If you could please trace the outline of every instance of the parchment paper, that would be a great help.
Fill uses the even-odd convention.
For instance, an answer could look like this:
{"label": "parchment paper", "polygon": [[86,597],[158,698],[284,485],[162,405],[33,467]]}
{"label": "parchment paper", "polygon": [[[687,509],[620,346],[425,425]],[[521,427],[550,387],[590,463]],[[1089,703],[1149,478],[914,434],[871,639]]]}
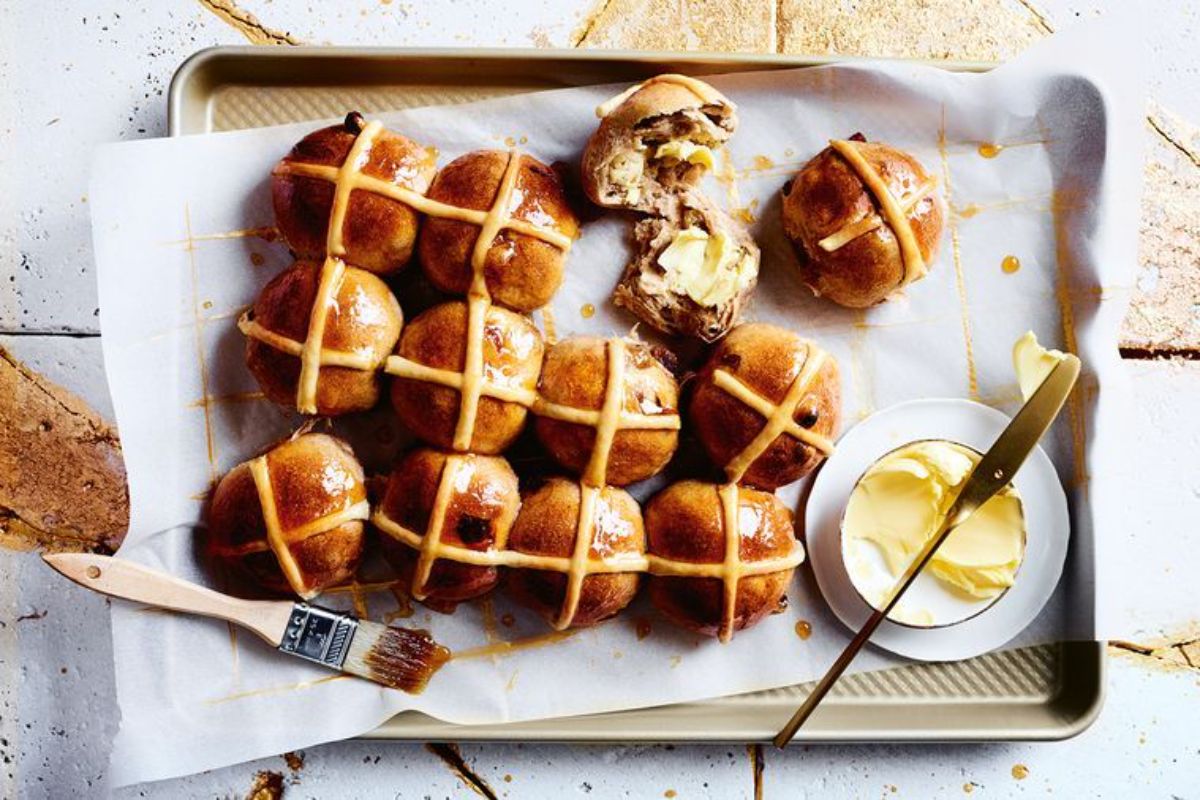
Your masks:
{"label": "parchment paper", "polygon": [[[1012,646],[1069,638],[1092,639],[1102,630],[1097,542],[1122,536],[1115,471],[1125,395],[1117,365],[1116,334],[1132,281],[1140,174],[1137,59],[1115,59],[1112,31],[1091,25],[1037,47],[1017,61],[985,75],[954,74],[912,65],[882,64],[731,76],[712,79],[741,109],[723,180],[709,180],[708,192],[729,208],[747,209],[764,255],[760,285],[745,317],[782,323],[818,339],[842,364],[845,426],[882,407],[918,396],[967,396],[1012,411],[1018,398],[1010,360],[1010,345],[1029,328],[1046,344],[1076,350],[1085,362],[1084,389],[1045,444],[1072,496],[1074,537],[1066,575],[1048,607]],[[462,724],[528,719],[670,703],[790,684],[819,676],[849,637],[828,612],[805,565],[790,592],[790,608],[725,646],[678,631],[639,602],[615,621],[544,646],[450,663],[420,697],[341,678],[279,655],[224,624],[113,604],[113,626],[121,728],[111,774],[118,784],[170,777],[363,733],[409,707]],[[90,196],[98,265],[104,352],[127,464],[132,500],[131,532],[120,554],[200,583],[213,583],[194,549],[205,494],[221,473],[293,428],[297,421],[259,398],[246,368],[235,316],[290,259],[284,245],[235,232],[273,225],[267,177],[274,162],[316,123],[252,131],[108,145],[97,154]],[[858,131],[911,151],[937,176],[954,213],[933,271],[901,299],[856,313],[812,297],[800,282],[779,225],[779,187],[830,139]],[[540,93],[472,104],[382,115],[388,126],[441,150],[440,164],[472,149],[516,144],[544,161],[575,163],[597,121],[592,110],[623,85]],[[635,320],[606,302],[626,260],[628,219],[613,213],[587,225],[569,258],[567,279],[552,306],[559,333],[626,334]],[[445,616],[418,609],[402,623],[426,626],[453,650],[536,636],[547,630],[539,619],[498,597]],[[370,467],[381,472],[402,442],[386,407],[350,425]],[[388,593],[364,596],[374,619],[392,619],[398,603]],[[861,671],[900,663],[880,651],[867,651],[854,664]],[[980,142],[1005,145],[997,158],[981,157]],[[1000,270],[1007,254],[1021,259],[1017,274]],[[639,641],[634,620],[646,618],[653,632]],[[802,618],[813,625],[808,641],[793,633]],[[781,493],[794,508],[802,486]],[[347,605],[348,593],[324,597],[324,602]],[[598,310],[589,320],[580,311],[587,302]]]}

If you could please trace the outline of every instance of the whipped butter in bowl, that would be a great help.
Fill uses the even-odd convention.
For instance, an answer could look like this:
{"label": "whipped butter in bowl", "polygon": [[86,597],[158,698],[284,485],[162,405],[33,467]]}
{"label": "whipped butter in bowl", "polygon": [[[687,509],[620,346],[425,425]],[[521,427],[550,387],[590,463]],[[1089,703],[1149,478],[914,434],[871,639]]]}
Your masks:
{"label": "whipped butter in bowl", "polygon": [[[900,576],[930,538],[936,534],[949,509],[981,455],[972,448],[947,440],[921,440],[902,445],[879,458],[861,475],[850,494],[841,523],[841,548],[847,574],[860,597],[874,608],[883,607]],[[982,613],[1014,584],[1025,554],[1026,528],[1023,506],[1017,490],[1010,485],[994,496],[949,536],[888,618],[899,624],[923,628],[951,625]]]}

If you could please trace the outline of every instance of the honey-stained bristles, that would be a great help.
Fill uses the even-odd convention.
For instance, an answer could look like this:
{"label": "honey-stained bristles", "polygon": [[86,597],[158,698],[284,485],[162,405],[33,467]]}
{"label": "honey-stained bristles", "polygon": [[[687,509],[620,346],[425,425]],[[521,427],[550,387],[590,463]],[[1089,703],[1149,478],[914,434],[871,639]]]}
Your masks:
{"label": "honey-stained bristles", "polygon": [[341,670],[345,672],[412,694],[423,691],[429,680],[450,659],[451,651],[437,643],[426,631],[396,627],[360,620]]}

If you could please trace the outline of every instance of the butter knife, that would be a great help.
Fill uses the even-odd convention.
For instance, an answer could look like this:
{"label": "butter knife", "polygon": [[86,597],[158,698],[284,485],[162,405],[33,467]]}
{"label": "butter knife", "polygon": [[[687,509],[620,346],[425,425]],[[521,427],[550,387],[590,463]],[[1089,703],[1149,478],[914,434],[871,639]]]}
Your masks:
{"label": "butter knife", "polygon": [[1080,370],[1079,358],[1068,354],[1057,364],[992,445],[969,476],[937,533],[914,558],[897,582],[888,601],[880,608],[875,610],[799,708],[773,740],[776,747],[784,748],[809,717],[949,535],[1010,481],[1061,410],[1077,380]]}

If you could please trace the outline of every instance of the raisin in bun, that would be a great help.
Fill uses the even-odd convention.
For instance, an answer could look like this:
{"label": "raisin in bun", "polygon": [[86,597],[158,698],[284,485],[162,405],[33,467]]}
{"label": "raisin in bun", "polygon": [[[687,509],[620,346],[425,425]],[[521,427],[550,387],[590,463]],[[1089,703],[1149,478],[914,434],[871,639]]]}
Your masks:
{"label": "raisin in bun", "polygon": [[935,189],[936,182],[913,155],[884,143],[865,141],[861,138],[834,142],[803,166],[783,188],[782,217],[784,232],[791,241],[799,261],[802,278],[816,294],[848,307],[861,308],[881,303],[926,274],[937,252],[943,226],[943,208]]}
{"label": "raisin in bun", "polygon": [[213,494],[209,509],[206,542],[209,557],[269,592],[294,594],[307,600],[332,586],[353,578],[363,550],[364,524],[369,514],[363,470],[346,442],[326,434],[305,433],[278,444],[259,457],[236,466],[221,479]]}
{"label": "raisin in bun", "polygon": [[[568,204],[561,182],[554,170],[531,156],[496,150],[481,150],[464,154],[441,169],[429,190],[428,198],[458,208],[487,212],[495,203],[511,158],[519,161],[505,207],[496,210],[503,218],[521,223],[517,226],[503,225],[487,249],[482,266],[487,291],[494,302],[521,311],[530,311],[547,304],[562,282],[568,246],[578,233],[578,221]],[[427,278],[441,291],[465,296],[472,284],[473,256],[482,226],[432,213],[425,219],[418,246],[419,258]],[[553,232],[560,241],[547,241],[545,232]],[[542,236],[530,233],[530,226],[541,230]]]}
{"label": "raisin in bun", "polygon": [[634,210],[671,217],[683,194],[695,186],[713,165],[714,151],[727,141],[737,127],[736,106],[705,82],[679,75],[660,75],[636,86],[596,109],[602,121],[585,148],[582,161],[582,179],[585,192],[592,201],[604,207]]}
{"label": "raisin in bun", "polygon": [[678,386],[674,377],[653,354],[649,345],[636,341],[575,336],[551,346],[546,354],[539,386],[539,401],[534,407],[535,431],[540,442],[559,464],[576,475],[585,475],[597,454],[597,432],[613,376],[612,347],[620,350],[619,416],[607,451],[600,454],[605,472],[588,477],[591,484],[626,485],[649,477],[661,471],[675,452],[678,442]]}
{"label": "raisin in bun", "polygon": [[[728,641],[735,631],[749,628],[780,607],[796,567],[803,559],[803,548],[794,536],[792,512],[772,494],[730,484],[725,486],[695,481],[681,481],[662,490],[647,504],[644,514],[651,575],[648,580],[650,601],[670,620],[687,630]],[[737,545],[736,560],[727,559],[727,548]],[[739,527],[731,536],[728,523]]]}
{"label": "raisin in bun", "polygon": [[375,519],[385,556],[404,577],[414,598],[438,606],[449,606],[490,592],[500,579],[497,566],[463,563],[455,554],[466,552],[478,553],[503,549],[520,504],[517,478],[505,458],[472,454],[449,454],[423,447],[406,454],[393,469]]}
{"label": "raisin in bun", "polygon": [[[640,575],[636,568],[630,571],[592,571],[596,562],[620,560],[623,555],[639,561],[644,550],[644,534],[641,511],[637,503],[627,492],[615,487],[583,488],[578,482],[553,477],[525,498],[508,542],[509,551],[532,557],[530,566],[514,566],[507,571],[505,587],[515,601],[534,610],[558,629],[593,625],[617,614],[632,601],[639,587]],[[548,557],[559,561],[572,559],[581,529],[589,537],[590,545],[578,568],[583,579],[574,584],[566,570],[537,569],[537,557]],[[586,505],[590,507],[590,519],[581,521],[581,499],[585,491],[595,495]]]}
{"label": "raisin in bun", "polygon": [[[335,171],[342,167],[355,144],[370,126],[356,112],[348,115],[344,124],[318,130],[301,139],[277,165],[272,176],[272,195],[279,232],[299,259],[323,259],[327,254],[338,255],[354,266],[378,273],[393,273],[403,268],[411,258],[418,231],[418,213],[401,199],[385,196],[365,185],[349,193],[341,228],[333,233],[345,251],[329,253],[330,223],[335,207]],[[403,188],[424,195],[436,170],[436,152],[390,130],[378,129],[360,152],[359,175],[387,186]]]}
{"label": "raisin in bun", "polygon": [[[396,375],[391,390],[392,403],[402,423],[417,437],[440,448],[494,454],[506,449],[522,430],[541,367],[543,348],[542,336],[527,317],[496,306],[487,306],[482,329],[482,382],[476,385],[498,387],[509,399],[499,398],[483,390],[474,413],[460,407],[461,389],[430,380],[423,373],[429,370],[462,374],[467,350],[468,304],[456,301],[435,306],[416,317],[405,328],[396,351],[404,363],[397,369],[395,359],[389,359],[387,371]],[[470,430],[470,440],[456,439],[456,435]],[[476,376],[463,382],[474,382],[481,377]]]}
{"label": "raisin in bun", "polygon": [[[247,335],[246,364],[267,397],[275,403],[305,412],[329,416],[368,410],[376,405],[380,392],[379,369],[399,339],[402,323],[401,307],[385,283],[373,274],[348,266],[334,284],[326,284],[326,293],[318,300],[323,271],[330,267],[319,262],[298,262],[271,280],[263,289],[251,310],[238,324]],[[324,326],[318,353],[310,365],[316,384],[300,387],[305,344],[318,302],[324,302]]]}

